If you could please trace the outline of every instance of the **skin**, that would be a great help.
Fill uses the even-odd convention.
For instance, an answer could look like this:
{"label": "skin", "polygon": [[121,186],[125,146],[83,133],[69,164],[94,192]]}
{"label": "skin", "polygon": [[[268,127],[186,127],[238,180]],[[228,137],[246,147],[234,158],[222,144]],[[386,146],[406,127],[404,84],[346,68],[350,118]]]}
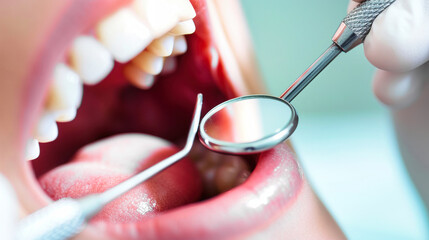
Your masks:
{"label": "skin", "polygon": [[[49,200],[40,189],[33,176],[29,165],[25,163],[23,156],[25,141],[30,135],[32,125],[39,115],[54,64],[62,59],[67,48],[67,41],[63,41],[64,45],[57,47],[63,50],[52,54],[43,54],[50,50],[46,42],[51,41],[54,36],[59,36],[52,33],[52,29],[56,27],[60,15],[72,2],[49,0],[32,1],[24,0],[4,1],[0,3],[0,29],[2,33],[0,40],[0,51],[2,59],[0,63],[0,73],[2,77],[0,93],[0,171],[9,181],[15,190],[19,203],[19,216],[23,217],[47,204]],[[258,228],[236,234],[237,239],[278,238],[303,239],[344,239],[345,237],[337,225],[311,188],[303,176],[302,182],[295,198],[282,207],[275,217],[260,224]],[[84,9],[83,11],[91,12],[84,21],[88,24],[92,24],[118,7],[125,2],[118,3],[114,1],[99,1],[97,11]],[[236,47],[235,57],[243,70],[254,69],[254,62],[245,57],[241,57],[244,53],[243,48]],[[97,238],[107,239],[94,229],[87,229],[77,239]],[[66,29],[73,33],[82,32],[87,26],[82,24],[77,27],[70,23],[64,23],[61,29]],[[248,84],[251,92],[257,92],[261,84],[255,83],[258,78]],[[217,6],[230,4],[236,8],[240,5],[235,1],[223,3]],[[291,145],[285,144],[282,148],[291,149]],[[297,164],[294,155],[289,159]],[[80,1],[74,1],[72,5],[78,5]],[[230,40],[231,45],[238,41]],[[44,60],[39,61],[42,55]],[[251,76],[258,76],[257,73]]]}

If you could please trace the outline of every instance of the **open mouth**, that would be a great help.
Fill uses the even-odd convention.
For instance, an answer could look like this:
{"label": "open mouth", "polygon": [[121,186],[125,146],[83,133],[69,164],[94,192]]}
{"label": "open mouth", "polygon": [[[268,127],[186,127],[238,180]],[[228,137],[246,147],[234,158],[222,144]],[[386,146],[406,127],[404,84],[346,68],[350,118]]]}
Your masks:
{"label": "open mouth", "polygon": [[[222,1],[186,0],[136,0],[131,2],[99,1],[104,8],[95,11],[93,5],[82,8],[81,2],[65,6],[57,26],[53,27],[51,37],[45,41],[39,57],[49,64],[35,64],[35,76],[28,81],[28,99],[43,94],[43,104],[29,103],[23,116],[31,116],[31,111],[40,112],[36,120],[28,124],[32,136],[26,142],[26,158],[37,158],[23,166],[28,194],[32,193],[33,200],[23,200],[26,211],[31,212],[54,200],[66,197],[77,198],[91,193],[103,191],[174,153],[183,145],[191,119],[195,98],[198,93],[204,93],[203,112],[230,98],[259,91],[262,87],[252,57],[249,41],[238,4],[233,1],[225,6]],[[94,239],[127,239],[144,237],[148,239],[175,239],[220,238],[245,235],[260,228],[283,212],[296,197],[302,186],[301,172],[290,147],[283,144],[263,154],[245,157],[229,156],[209,152],[196,143],[190,156],[109,205],[91,221],[80,237]],[[54,72],[52,81],[39,80],[49,72]]]}

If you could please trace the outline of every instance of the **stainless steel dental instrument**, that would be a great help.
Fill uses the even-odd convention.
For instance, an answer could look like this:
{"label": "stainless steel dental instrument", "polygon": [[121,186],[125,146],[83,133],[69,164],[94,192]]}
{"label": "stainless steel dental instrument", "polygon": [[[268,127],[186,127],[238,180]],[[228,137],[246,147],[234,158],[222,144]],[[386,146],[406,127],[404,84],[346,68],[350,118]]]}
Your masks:
{"label": "stainless steel dental instrument", "polygon": [[253,95],[236,98],[225,102],[215,107],[204,116],[200,125],[200,142],[211,150],[223,153],[236,154],[248,154],[261,152],[271,148],[282,142],[292,135],[298,125],[298,116],[295,109],[290,103],[330,62],[342,52],[347,52],[363,42],[370,30],[373,22],[377,16],[396,0],[367,0],[354,9],[344,18],[332,39],[333,43],[279,98],[265,95]]}
{"label": "stainless steel dental instrument", "polygon": [[202,94],[198,94],[192,120],[185,147],[177,153],[165,159],[136,175],[126,180],[112,188],[102,193],[94,194],[78,199],[65,198],[57,201],[39,210],[23,219],[18,225],[17,234],[17,240],[23,240],[39,239],[48,240],[57,240],[70,238],[80,232],[85,224],[103,208],[107,204],[172,165],[187,155],[191,150],[198,128],[201,115],[202,103]]}

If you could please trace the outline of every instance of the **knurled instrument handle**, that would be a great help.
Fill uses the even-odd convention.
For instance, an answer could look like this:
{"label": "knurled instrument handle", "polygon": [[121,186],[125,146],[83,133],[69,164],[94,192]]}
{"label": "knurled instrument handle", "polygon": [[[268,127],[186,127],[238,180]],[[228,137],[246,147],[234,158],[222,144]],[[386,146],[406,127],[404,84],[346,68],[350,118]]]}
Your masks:
{"label": "knurled instrument handle", "polygon": [[396,0],[367,0],[354,9],[343,19],[343,23],[349,28],[360,38],[361,38],[363,41],[369,32],[374,21],[376,17]]}

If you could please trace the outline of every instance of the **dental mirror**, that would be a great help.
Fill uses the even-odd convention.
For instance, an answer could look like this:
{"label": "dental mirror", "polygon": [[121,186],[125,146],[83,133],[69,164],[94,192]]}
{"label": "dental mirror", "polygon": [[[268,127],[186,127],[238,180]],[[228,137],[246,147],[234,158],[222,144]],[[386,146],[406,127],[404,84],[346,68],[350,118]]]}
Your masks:
{"label": "dental mirror", "polygon": [[278,144],[285,140],[295,131],[298,121],[298,117],[294,108],[290,103],[322,70],[342,52],[347,52],[363,42],[370,29],[375,18],[386,8],[396,0],[367,0],[362,3],[353,10],[344,18],[332,39],[333,43],[279,98],[263,95],[253,95],[236,98],[220,104],[207,113],[203,118],[200,125],[200,140],[208,149],[222,153],[237,154],[249,154],[261,152],[274,147]]}
{"label": "dental mirror", "polygon": [[287,139],[292,134],[296,128],[298,123],[298,116],[293,106],[282,99],[266,95],[249,95],[229,100],[217,106],[208,112],[201,121],[200,128],[200,141],[209,149],[217,152],[233,154],[249,154],[261,152],[271,148]]}

